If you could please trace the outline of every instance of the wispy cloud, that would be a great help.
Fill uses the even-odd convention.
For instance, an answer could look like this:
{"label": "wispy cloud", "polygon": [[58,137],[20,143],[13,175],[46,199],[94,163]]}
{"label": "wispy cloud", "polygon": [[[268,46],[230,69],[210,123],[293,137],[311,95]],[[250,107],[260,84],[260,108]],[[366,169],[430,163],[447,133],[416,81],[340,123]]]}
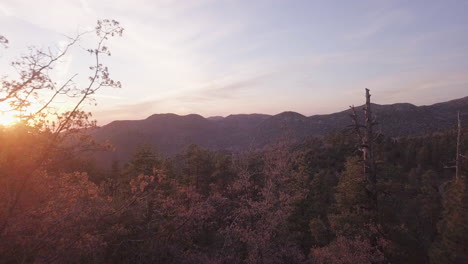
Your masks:
{"label": "wispy cloud", "polygon": [[[466,63],[468,42],[465,32],[468,25],[468,19],[463,18],[460,5],[452,3],[444,5],[451,15],[442,17],[436,22],[430,14],[438,7],[433,3],[413,3],[361,0],[353,3],[352,8],[343,8],[342,2],[326,1],[319,4],[308,1],[278,1],[273,4],[269,1],[195,0],[104,0],[100,1],[78,0],[63,1],[55,0],[3,0],[0,4],[0,33],[7,23],[10,33],[18,45],[39,41],[41,45],[59,42],[61,33],[70,35],[93,25],[97,19],[105,17],[119,20],[125,28],[124,38],[110,42],[112,57],[102,59],[110,67],[111,75],[123,83],[124,89],[104,91],[97,97],[99,106],[94,109],[100,120],[143,118],[156,112],[197,113],[212,115],[246,112],[279,112],[286,109],[309,113],[339,110],[348,105],[345,101],[360,97],[362,88],[367,87],[382,93],[386,101],[409,101],[422,91],[434,100],[441,95],[436,92],[441,87],[455,95],[463,93],[458,87],[463,84],[468,63]],[[58,77],[80,71],[80,78],[86,78],[88,58],[78,51],[72,54],[63,64]],[[458,14],[460,19],[451,21],[452,14]]]}
{"label": "wispy cloud", "polygon": [[345,35],[345,39],[350,40],[363,40],[376,35],[395,25],[402,25],[407,24],[411,21],[412,17],[408,11],[404,9],[395,9],[393,10],[380,10],[369,15],[363,14],[364,16],[368,16],[368,18],[364,20],[365,25],[362,25],[357,29]]}

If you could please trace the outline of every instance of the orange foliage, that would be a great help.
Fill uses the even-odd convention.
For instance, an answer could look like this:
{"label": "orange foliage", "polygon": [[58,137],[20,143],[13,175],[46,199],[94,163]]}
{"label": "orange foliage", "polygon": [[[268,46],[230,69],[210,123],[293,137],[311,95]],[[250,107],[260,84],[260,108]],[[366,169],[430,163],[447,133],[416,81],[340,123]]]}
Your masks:
{"label": "orange foliage", "polygon": [[[102,230],[105,218],[113,212],[107,199],[100,196],[98,186],[88,180],[88,176],[84,173],[69,173],[54,175],[42,171],[36,173],[32,176],[27,188],[17,204],[15,212],[9,216],[8,223],[0,242],[0,255],[24,261],[44,263],[68,259],[74,256],[87,256],[91,258],[99,253],[104,246]],[[11,201],[6,192],[2,192],[0,201],[2,209]]]}

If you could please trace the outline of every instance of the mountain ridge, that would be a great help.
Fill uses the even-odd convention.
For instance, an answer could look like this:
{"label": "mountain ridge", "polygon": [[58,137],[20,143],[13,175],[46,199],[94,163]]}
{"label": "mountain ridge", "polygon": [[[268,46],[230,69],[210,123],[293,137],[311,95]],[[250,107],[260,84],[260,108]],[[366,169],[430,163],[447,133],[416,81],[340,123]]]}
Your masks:
{"label": "mountain ridge", "polygon": [[[115,147],[116,151],[104,154],[101,161],[107,163],[111,160],[119,160],[124,162],[130,158],[139,146],[145,144],[153,146],[164,155],[172,155],[180,153],[190,144],[197,144],[203,147],[216,150],[243,151],[262,147],[282,139],[295,140],[302,140],[308,137],[323,136],[330,132],[343,130],[351,125],[350,108],[342,111],[328,114],[305,116],[299,113],[291,111],[285,111],[275,115],[257,114],[239,114],[206,118],[197,114],[179,115],[170,113],[162,114],[153,114],[145,119],[137,120],[117,120],[92,131],[92,135],[99,141],[109,140]],[[455,126],[457,110],[468,113],[468,96],[430,105],[417,106],[409,103],[397,103],[384,105],[372,104],[372,110],[379,124],[376,128],[389,137],[416,136],[449,129]],[[358,113],[362,119],[362,106],[355,106]],[[463,115],[464,122],[468,121],[468,115]]]}
{"label": "mountain ridge", "polygon": [[[171,116],[185,117],[190,116],[198,116],[210,120],[217,121],[232,117],[243,116],[264,116],[269,117],[279,115],[285,113],[296,113],[306,117],[325,116],[345,112],[349,111],[349,109],[336,112],[327,114],[314,114],[307,116],[297,112],[288,110],[275,114],[248,113],[230,114],[226,116],[220,116],[222,115],[204,117],[203,115],[193,113],[189,114],[162,113],[156,113],[151,115],[146,118],[140,119],[115,120],[105,125],[99,127],[103,127],[115,122],[126,121],[140,121],[150,119],[154,116],[162,116],[166,115]],[[426,105],[417,105],[409,103],[402,103],[382,104],[372,103],[371,106],[384,107],[407,107],[412,108],[429,107],[441,105],[449,103],[468,104],[468,96],[467,96],[447,101]],[[365,105],[361,105],[359,106],[354,106],[357,108],[361,108]]]}

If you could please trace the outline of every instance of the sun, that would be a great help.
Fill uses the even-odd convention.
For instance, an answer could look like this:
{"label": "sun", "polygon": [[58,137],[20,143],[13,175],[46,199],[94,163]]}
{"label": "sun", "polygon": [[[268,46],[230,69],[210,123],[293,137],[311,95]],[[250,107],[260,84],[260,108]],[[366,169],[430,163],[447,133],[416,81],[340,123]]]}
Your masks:
{"label": "sun", "polygon": [[15,112],[10,110],[11,109],[4,104],[0,104],[0,126],[10,126],[18,122],[18,117],[17,117]]}
{"label": "sun", "polygon": [[5,126],[9,126],[15,124],[18,120],[16,116],[12,113],[8,112],[4,112],[0,111],[0,125]]}

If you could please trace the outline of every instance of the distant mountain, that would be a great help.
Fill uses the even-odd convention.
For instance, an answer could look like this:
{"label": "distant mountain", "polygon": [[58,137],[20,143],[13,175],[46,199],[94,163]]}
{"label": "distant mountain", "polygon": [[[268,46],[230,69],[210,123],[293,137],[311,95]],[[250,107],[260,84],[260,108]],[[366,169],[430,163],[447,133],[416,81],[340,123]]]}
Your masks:
{"label": "distant mountain", "polygon": [[208,120],[214,121],[218,121],[224,119],[224,117],[220,116],[210,116],[212,117],[207,117]]}
{"label": "distant mountain", "polygon": [[[140,145],[147,144],[152,146],[162,154],[169,155],[180,153],[189,145],[193,143],[212,149],[222,149],[234,151],[240,151],[262,147],[283,138],[301,140],[307,137],[316,136],[322,136],[330,132],[346,129],[351,123],[350,114],[350,109],[341,112],[324,115],[316,115],[308,117],[295,112],[284,112],[276,115],[250,114],[230,115],[226,117],[219,116],[207,118],[194,114],[182,116],[171,114],[156,114],[142,120],[115,121],[93,131],[94,138],[101,141],[108,140],[115,146],[115,151],[98,155],[104,166],[109,166],[111,160],[127,161]],[[406,103],[401,103],[389,105],[372,104],[373,111],[378,123],[377,128],[384,134],[392,137],[413,136],[450,129],[456,125],[456,111],[461,111],[468,114],[468,97],[427,106],[417,106]],[[463,115],[464,123],[468,125],[468,115]],[[362,115],[362,106],[357,107],[358,113]]]}

